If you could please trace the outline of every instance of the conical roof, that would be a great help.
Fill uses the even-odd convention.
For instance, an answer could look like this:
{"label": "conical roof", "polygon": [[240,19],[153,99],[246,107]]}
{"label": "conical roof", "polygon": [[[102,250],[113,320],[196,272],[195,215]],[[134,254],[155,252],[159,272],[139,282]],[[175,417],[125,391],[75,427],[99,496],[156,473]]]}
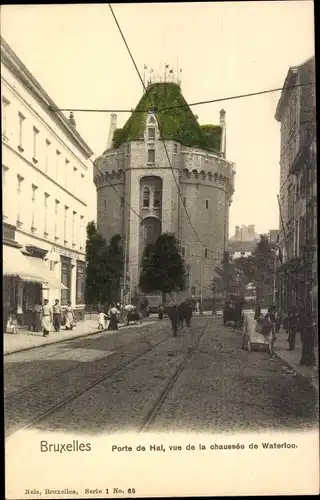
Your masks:
{"label": "conical roof", "polygon": [[[207,150],[220,151],[221,130],[221,126],[210,125],[210,130],[205,128],[209,126],[200,126],[195,116],[188,105],[181,92],[180,86],[171,82],[165,83],[155,83],[149,87],[140,100],[136,108],[122,129],[117,129],[114,134],[113,140],[114,148],[118,148],[123,142],[138,140],[144,138],[144,133],[148,112],[153,106],[158,110],[157,117],[158,117],[162,138],[168,140],[174,140],[184,145],[196,147]],[[169,108],[162,111],[163,108]]]}

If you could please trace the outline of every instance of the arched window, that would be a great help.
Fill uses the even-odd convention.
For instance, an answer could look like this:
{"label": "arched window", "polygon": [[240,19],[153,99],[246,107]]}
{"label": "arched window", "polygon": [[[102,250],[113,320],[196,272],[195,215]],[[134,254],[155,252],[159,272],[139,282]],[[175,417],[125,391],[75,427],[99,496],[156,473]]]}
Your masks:
{"label": "arched window", "polygon": [[148,121],[149,125],[151,122],[152,124],[156,123],[156,120],[154,116],[150,116],[149,120]]}
{"label": "arched window", "polygon": [[143,190],[143,207],[145,208],[149,208],[150,204],[150,189],[146,186]]}
{"label": "arched window", "polygon": [[156,208],[160,208],[161,206],[161,191],[159,190],[155,190],[154,192],[153,207]]}

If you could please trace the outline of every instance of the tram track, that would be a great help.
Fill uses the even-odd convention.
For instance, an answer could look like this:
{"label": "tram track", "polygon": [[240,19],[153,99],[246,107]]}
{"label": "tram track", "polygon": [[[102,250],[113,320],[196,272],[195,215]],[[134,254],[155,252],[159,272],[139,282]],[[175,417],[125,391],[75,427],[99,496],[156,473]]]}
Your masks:
{"label": "tram track", "polygon": [[[173,335],[168,335],[153,344],[152,345],[150,340],[144,339],[150,346],[130,358],[104,373],[100,376],[77,391],[72,393],[67,397],[52,406],[45,411],[22,426],[12,432],[9,431],[6,436],[6,440],[8,439],[18,432],[31,428],[49,416],[65,406],[70,402],[78,398],[96,386],[104,382],[115,374],[120,372],[125,368],[133,363],[146,354],[152,351]],[[71,369],[61,372],[48,379],[40,381],[31,387],[29,386],[20,391],[15,392],[10,399],[7,395],[5,406],[6,410],[7,410],[9,404],[22,394],[29,390],[31,391],[40,387],[49,382],[79,370],[79,366],[78,366]],[[139,342],[135,340],[120,347],[119,351],[124,347]],[[16,401],[16,405],[18,408],[20,402],[20,398]],[[109,354],[98,361],[105,361]],[[162,328],[157,331],[157,333],[161,332]]]}
{"label": "tram track", "polygon": [[[5,400],[9,400],[14,397],[20,396],[25,393],[31,390],[41,386],[43,384],[47,384],[55,380],[55,379],[75,371],[79,370],[79,364],[77,366],[63,370],[61,370],[52,375],[42,379],[34,383],[5,395]],[[111,349],[107,354],[95,362],[101,363],[105,361],[110,355],[118,353],[119,354],[124,348],[129,346],[138,342],[138,339],[135,339],[122,345],[115,349]],[[71,349],[63,352],[64,355],[67,352],[75,350]],[[90,347],[93,343],[92,341],[86,348]],[[143,340],[147,343],[151,342],[148,340]],[[51,358],[56,356],[52,356]]]}
{"label": "tram track", "polygon": [[187,354],[177,368],[174,373],[170,378],[168,382],[160,393],[152,407],[149,411],[145,417],[141,426],[138,432],[141,433],[145,432],[152,427],[152,425],[154,422],[169,394],[185,368],[190,358],[192,357],[200,343],[200,342],[207,330],[211,324],[210,320],[205,326],[200,334],[196,339],[192,346],[188,350]]}

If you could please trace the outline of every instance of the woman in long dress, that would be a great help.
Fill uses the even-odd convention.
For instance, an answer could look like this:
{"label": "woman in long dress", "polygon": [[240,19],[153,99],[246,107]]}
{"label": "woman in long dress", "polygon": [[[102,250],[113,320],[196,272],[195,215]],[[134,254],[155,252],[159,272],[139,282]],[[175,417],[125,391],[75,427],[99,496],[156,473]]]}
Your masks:
{"label": "woman in long dress", "polygon": [[49,307],[49,302],[46,298],[42,307],[41,316],[41,324],[43,332],[43,336],[45,337],[49,335],[49,333],[52,328],[52,311],[50,305]]}
{"label": "woman in long dress", "polygon": [[73,309],[71,305],[71,302],[68,302],[68,305],[66,309],[65,320],[65,329],[68,330],[72,330],[74,325],[75,317]]}

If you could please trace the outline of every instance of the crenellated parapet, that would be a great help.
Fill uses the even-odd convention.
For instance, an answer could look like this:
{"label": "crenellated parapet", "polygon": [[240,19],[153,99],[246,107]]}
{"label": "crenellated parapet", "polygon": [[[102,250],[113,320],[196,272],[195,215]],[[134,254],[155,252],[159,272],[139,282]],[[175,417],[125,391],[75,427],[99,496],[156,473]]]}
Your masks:
{"label": "crenellated parapet", "polygon": [[226,175],[227,172],[216,168],[212,170],[199,170],[194,168],[192,169],[184,168],[180,170],[179,179],[180,183],[189,184],[195,184],[209,186],[214,187],[225,190],[230,197],[234,193],[234,187],[233,176]]}
{"label": "crenellated parapet", "polygon": [[123,175],[124,177],[124,170],[129,167],[130,156],[127,144],[123,146],[117,150],[111,150],[107,151],[102,155],[95,160],[94,164],[93,174],[95,186],[99,181],[101,184],[101,179],[104,175],[113,177],[114,179],[115,175],[118,179]]}
{"label": "crenellated parapet", "polygon": [[118,170],[110,170],[112,171],[106,170],[101,172],[97,172],[95,177],[94,178],[94,182],[97,188],[98,189],[109,185],[124,183],[125,181],[125,172],[122,168]]}

